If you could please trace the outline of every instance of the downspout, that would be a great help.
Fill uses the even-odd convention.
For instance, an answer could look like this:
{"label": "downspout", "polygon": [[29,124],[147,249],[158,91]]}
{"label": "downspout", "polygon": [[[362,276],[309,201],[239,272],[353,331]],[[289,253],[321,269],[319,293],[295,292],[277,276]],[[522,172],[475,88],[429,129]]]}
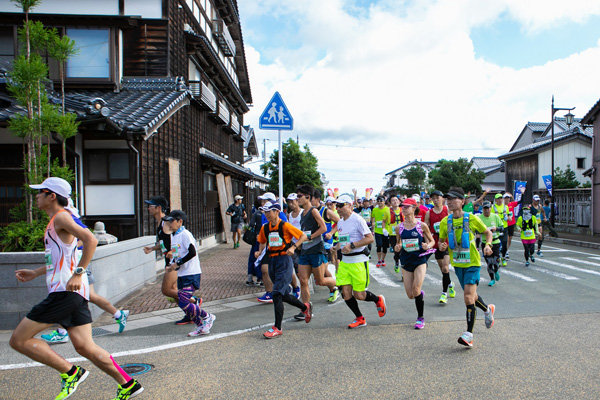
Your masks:
{"label": "downspout", "polygon": [[[68,154],[73,155],[75,160],[75,166],[74,170],[75,174],[75,184],[77,188],[78,189],[82,189],[83,188],[79,188],[79,169],[80,163],[81,161],[80,156],[74,149],[69,146],[68,147],[65,143],[65,148]],[[56,141],[57,143],[61,143],[64,141],[55,133],[57,132],[52,132],[51,135],[52,135],[52,139]],[[80,191],[81,190],[76,190],[77,193],[80,193]],[[80,208],[79,206],[78,209]]]}
{"label": "downspout", "polygon": [[135,206],[136,218],[137,236],[140,237],[141,235],[142,229],[141,225],[142,221],[140,206],[141,197],[140,176],[140,155],[138,151],[133,144],[133,140],[131,132],[127,132],[126,139],[128,147],[136,154],[136,193]]}

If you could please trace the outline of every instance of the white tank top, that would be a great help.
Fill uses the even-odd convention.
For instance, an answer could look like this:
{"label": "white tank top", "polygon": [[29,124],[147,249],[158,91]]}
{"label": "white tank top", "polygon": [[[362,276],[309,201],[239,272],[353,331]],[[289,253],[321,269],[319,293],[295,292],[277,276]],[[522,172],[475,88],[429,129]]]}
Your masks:
{"label": "white tank top", "polygon": [[[302,230],[301,229],[301,220],[302,212],[299,212],[297,216],[298,217],[293,217],[292,213],[290,212],[288,215],[288,222],[298,229]],[[296,244],[297,240],[296,238],[292,238],[292,242]]]}
{"label": "white tank top", "polygon": [[[46,229],[44,237],[46,265],[46,281],[49,293],[60,292],[66,291],[67,283],[72,276],[74,270],[78,264],[78,259],[76,250],[77,246],[77,238],[74,237],[72,242],[68,244],[63,243],[56,232],[54,225],[54,219],[57,214],[66,210],[61,210],[52,217]],[[87,274],[83,274],[81,288],[76,292],[89,301],[89,284]]]}

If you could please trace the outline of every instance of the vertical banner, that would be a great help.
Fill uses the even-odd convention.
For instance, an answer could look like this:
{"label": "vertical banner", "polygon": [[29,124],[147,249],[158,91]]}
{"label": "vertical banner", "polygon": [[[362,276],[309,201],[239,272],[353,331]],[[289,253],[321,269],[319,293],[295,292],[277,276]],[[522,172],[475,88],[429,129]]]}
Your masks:
{"label": "vertical banner", "polygon": [[550,175],[543,175],[542,178],[546,187],[548,191],[550,196],[552,196],[552,176]]}
{"label": "vertical banner", "polygon": [[[513,181],[515,182],[514,195],[514,199],[515,201],[520,203],[522,198],[523,193],[525,190],[527,182],[525,181]],[[515,210],[514,215],[516,219],[520,214],[521,204],[520,204],[515,207]]]}

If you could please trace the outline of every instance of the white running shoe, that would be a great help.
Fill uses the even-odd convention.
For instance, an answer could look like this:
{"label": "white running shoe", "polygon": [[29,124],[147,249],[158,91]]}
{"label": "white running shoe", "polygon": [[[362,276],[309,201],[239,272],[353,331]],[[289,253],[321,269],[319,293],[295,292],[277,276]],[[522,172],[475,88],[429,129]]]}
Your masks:
{"label": "white running shoe", "polygon": [[207,318],[204,321],[200,334],[203,335],[209,334],[215,320],[216,320],[216,316],[213,314],[209,314]]}

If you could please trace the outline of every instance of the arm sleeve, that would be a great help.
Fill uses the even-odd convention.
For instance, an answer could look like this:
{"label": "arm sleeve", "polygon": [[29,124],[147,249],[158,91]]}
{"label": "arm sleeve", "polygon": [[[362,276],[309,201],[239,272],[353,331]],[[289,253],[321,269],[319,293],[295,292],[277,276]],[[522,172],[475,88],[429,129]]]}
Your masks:
{"label": "arm sleeve", "polygon": [[196,250],[194,245],[192,244],[194,243],[190,243],[188,247],[188,253],[184,257],[179,260],[178,265],[182,265],[189,261],[194,257],[196,256]]}

